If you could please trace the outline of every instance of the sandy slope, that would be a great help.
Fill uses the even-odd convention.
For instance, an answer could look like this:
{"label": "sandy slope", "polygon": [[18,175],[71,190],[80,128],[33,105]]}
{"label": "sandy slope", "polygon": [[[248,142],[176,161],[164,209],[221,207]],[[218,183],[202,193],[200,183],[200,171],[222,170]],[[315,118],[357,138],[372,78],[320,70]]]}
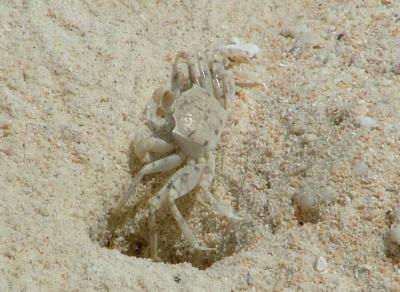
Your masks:
{"label": "sandy slope", "polygon": [[[0,1],[0,291],[140,290],[147,291],[268,291],[275,290],[334,291],[394,291],[400,287],[398,259],[385,253],[382,237],[389,227],[386,213],[399,204],[400,78],[400,1],[388,1],[139,1]],[[212,192],[247,219],[234,225],[211,209],[196,191],[179,202],[179,207],[200,240],[210,246],[219,246],[218,254],[196,252],[191,249],[168,214],[160,217],[160,255],[166,263],[154,263],[147,259],[147,200],[166,179],[163,175],[149,177],[139,189],[121,218],[110,218],[109,211],[130,183],[131,173],[139,167],[130,154],[129,145],[138,126],[142,124],[144,105],[154,89],[169,82],[171,60],[177,51],[210,48],[233,37],[258,44],[262,51],[252,64],[235,65],[232,69],[241,83],[236,104],[217,153],[217,174]],[[314,268],[318,256],[326,259],[327,267]],[[265,86],[245,87],[247,81],[259,82]]]}

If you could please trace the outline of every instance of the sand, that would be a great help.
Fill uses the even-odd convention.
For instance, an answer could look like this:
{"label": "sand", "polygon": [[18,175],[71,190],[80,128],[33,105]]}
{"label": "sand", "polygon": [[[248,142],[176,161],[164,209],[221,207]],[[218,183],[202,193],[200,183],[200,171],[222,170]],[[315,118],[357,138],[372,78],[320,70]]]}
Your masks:
{"label": "sand", "polygon": [[[399,205],[400,123],[400,2],[394,0],[338,1],[261,1],[0,1],[0,291],[400,291],[399,258],[385,250],[383,236],[391,228],[387,213]],[[111,216],[110,211],[127,188],[139,166],[130,146],[136,131],[144,125],[143,109],[153,90],[169,82],[172,61],[177,51],[213,48],[234,38],[257,44],[262,51],[248,64],[231,64],[237,80],[237,99],[216,153],[217,169],[212,192],[245,219],[238,223],[231,222],[208,205],[197,189],[177,203],[200,243],[219,248],[217,253],[196,251],[191,248],[166,210],[160,212],[158,219],[161,263],[148,260],[147,202],[172,173],[153,175],[145,179],[118,218]]]}

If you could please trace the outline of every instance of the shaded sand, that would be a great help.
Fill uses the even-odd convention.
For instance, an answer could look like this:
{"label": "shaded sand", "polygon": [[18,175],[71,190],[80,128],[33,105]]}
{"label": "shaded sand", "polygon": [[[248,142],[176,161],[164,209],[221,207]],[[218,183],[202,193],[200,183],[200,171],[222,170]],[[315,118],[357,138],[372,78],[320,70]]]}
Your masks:
{"label": "shaded sand", "polygon": [[[220,1],[123,1],[1,1],[0,7],[0,291],[7,291],[273,291],[394,291],[400,287],[399,259],[385,252],[383,236],[390,226],[386,213],[399,205],[400,77],[400,1]],[[168,84],[172,59],[177,51],[211,48],[234,37],[257,44],[261,51],[252,63],[232,66],[238,82],[238,98],[217,152],[217,174],[212,189],[219,199],[246,218],[237,225],[213,211],[197,190],[179,201],[178,206],[199,240],[208,246],[218,247],[218,253],[195,252],[185,241],[167,211],[159,215],[160,256],[165,263],[153,263],[148,258],[147,202],[171,173],[147,177],[120,217],[114,218],[108,213],[129,185],[133,174],[140,166],[133,157],[129,146],[137,129],[144,121],[143,110],[147,100],[158,86]],[[264,86],[247,86],[258,82]]]}

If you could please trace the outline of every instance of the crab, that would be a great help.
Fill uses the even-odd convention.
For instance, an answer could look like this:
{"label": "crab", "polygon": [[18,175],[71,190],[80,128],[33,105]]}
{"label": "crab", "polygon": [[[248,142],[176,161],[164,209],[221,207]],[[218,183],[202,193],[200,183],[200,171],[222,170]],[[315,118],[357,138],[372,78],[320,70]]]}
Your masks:
{"label": "crab", "polygon": [[[235,100],[235,93],[233,73],[225,69],[224,62],[227,57],[227,52],[219,49],[212,52],[197,52],[197,56],[184,52],[178,53],[172,67],[171,88],[160,88],[155,91],[146,108],[146,127],[137,132],[134,139],[134,152],[141,161],[149,153],[168,156],[144,165],[134,177],[131,185],[125,194],[121,197],[115,210],[120,211],[134,192],[136,187],[145,175],[168,171],[176,168],[185,162],[185,166],[179,169],[169,178],[167,182],[149,202],[148,224],[149,228],[150,256],[153,260],[158,261],[156,213],[162,206],[167,206],[185,238],[195,249],[206,251],[216,251],[216,248],[205,247],[199,243],[175,204],[176,199],[184,196],[198,186],[208,203],[224,216],[236,222],[243,219],[239,216],[229,207],[221,203],[209,189],[215,175],[215,152],[230,111]],[[245,52],[235,50],[230,56],[240,58],[245,56]],[[183,66],[188,71],[187,75],[179,68]]]}

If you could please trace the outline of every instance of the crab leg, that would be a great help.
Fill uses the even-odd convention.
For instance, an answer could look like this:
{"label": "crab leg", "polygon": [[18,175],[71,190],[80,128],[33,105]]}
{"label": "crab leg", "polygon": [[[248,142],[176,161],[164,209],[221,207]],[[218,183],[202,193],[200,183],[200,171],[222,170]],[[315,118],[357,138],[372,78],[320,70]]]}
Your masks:
{"label": "crab leg", "polygon": [[198,242],[189,226],[188,225],[176,206],[174,196],[178,197],[186,194],[175,194],[171,193],[168,197],[168,205],[173,216],[182,232],[186,240],[196,249],[206,251],[213,251],[217,249],[213,248],[210,248],[205,246],[201,246]]}
{"label": "crab leg", "polygon": [[200,85],[207,91],[208,95],[212,96],[213,94],[213,89],[210,71],[207,58],[204,52],[198,52],[198,64],[200,72]]}
{"label": "crab leg", "polygon": [[203,191],[206,199],[212,207],[218,211],[218,212],[234,221],[238,221],[243,219],[236,214],[227,206],[226,206],[216,199],[214,195],[208,190],[214,178],[215,174],[215,156],[211,151],[207,155],[207,164],[200,180],[199,185]]}
{"label": "crab leg", "polygon": [[118,203],[116,210],[120,210],[126,203],[132,194],[136,186],[142,179],[146,175],[170,170],[180,165],[183,161],[185,157],[181,152],[177,154],[173,154],[160,160],[154,161],[144,166],[135,176],[131,185],[125,194],[121,198]]}
{"label": "crab leg", "polygon": [[233,73],[229,71],[225,71],[224,82],[223,87],[224,85],[224,90],[225,105],[224,105],[226,110],[230,110],[233,106],[236,99],[235,92],[235,85],[234,80]]}
{"label": "crab leg", "polygon": [[199,244],[190,228],[176,206],[175,200],[187,194],[196,187],[202,175],[205,165],[204,159],[200,159],[201,161],[197,164],[192,161],[185,167],[176,172],[169,180],[165,186],[157,193],[157,195],[150,200],[149,215],[150,245],[150,255],[154,260],[158,260],[157,253],[157,241],[156,218],[156,211],[162,206],[167,203],[171,213],[178,225],[187,241],[195,248],[201,250],[215,250],[211,248],[204,247]]}
{"label": "crab leg", "polygon": [[188,87],[187,81],[184,74],[179,70],[177,62],[178,60],[178,55],[177,58],[172,68],[171,83],[171,90],[176,97],[180,96],[182,92],[186,90]]}
{"label": "crab leg", "polygon": [[214,95],[223,105],[225,109],[231,108],[236,98],[235,93],[234,80],[232,72],[225,70],[223,63],[222,56],[221,57],[222,52],[217,51],[214,55],[211,65],[212,79],[213,83]]}
{"label": "crab leg", "polygon": [[[192,57],[186,52],[179,52],[176,57],[175,61],[173,65],[172,72],[171,89],[173,93],[178,97],[183,91],[187,90],[196,84],[196,85],[203,84],[201,80],[202,77],[199,78],[196,67],[192,60]],[[188,68],[189,78],[189,83],[188,81],[183,73],[179,70],[178,65],[181,58]],[[207,70],[209,66],[202,68],[203,63],[199,64],[200,68],[200,72],[203,76],[204,74],[202,70]]]}
{"label": "crab leg", "polygon": [[225,72],[223,65],[219,59],[217,55],[215,55],[213,59],[211,64],[212,78],[213,83],[214,95],[221,103],[223,101],[222,100],[224,92],[224,70]]}
{"label": "crab leg", "polygon": [[186,52],[179,52],[176,57],[175,63],[174,66],[177,67],[178,62],[181,58],[183,61],[188,67],[189,78],[191,87],[195,84],[200,84],[199,81],[199,77],[197,71],[196,66],[193,62],[192,57]]}

